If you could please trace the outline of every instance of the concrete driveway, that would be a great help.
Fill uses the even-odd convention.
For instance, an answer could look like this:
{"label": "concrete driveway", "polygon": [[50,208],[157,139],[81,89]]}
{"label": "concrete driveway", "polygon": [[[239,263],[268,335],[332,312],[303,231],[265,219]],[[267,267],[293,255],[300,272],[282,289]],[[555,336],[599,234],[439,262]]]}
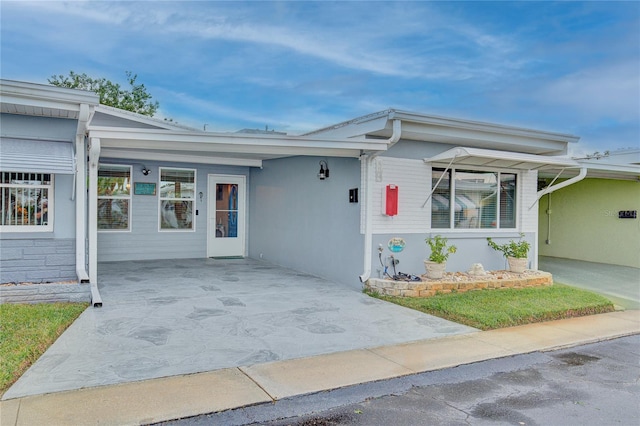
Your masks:
{"label": "concrete driveway", "polygon": [[598,263],[570,259],[539,256],[539,269],[553,274],[554,281],[599,293],[626,309],[640,309],[640,269],[631,267]]}
{"label": "concrete driveway", "polygon": [[227,260],[190,259],[184,260],[100,263],[99,268],[99,285],[104,304],[103,308],[89,308],[5,394],[3,399],[207,371],[365,348],[474,332],[474,329],[371,298],[354,289],[316,277],[249,259]]}

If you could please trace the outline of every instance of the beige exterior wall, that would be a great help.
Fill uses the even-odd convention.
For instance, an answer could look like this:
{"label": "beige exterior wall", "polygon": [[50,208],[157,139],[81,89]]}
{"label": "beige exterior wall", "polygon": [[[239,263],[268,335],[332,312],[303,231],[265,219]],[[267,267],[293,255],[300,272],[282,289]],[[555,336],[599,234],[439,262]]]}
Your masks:
{"label": "beige exterior wall", "polygon": [[619,210],[633,210],[640,211],[640,182],[604,179],[587,179],[542,197],[539,204],[539,255],[635,267],[640,268],[640,219],[618,219]]}

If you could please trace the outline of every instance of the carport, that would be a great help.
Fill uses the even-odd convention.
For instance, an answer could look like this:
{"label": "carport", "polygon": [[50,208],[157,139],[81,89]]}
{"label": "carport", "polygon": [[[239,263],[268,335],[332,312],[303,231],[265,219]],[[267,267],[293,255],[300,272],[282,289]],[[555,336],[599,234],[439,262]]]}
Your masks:
{"label": "carport", "polygon": [[88,309],[79,318],[3,397],[8,399],[22,396],[171,376],[386,345],[472,332],[474,329],[371,298],[354,288],[257,260],[245,259],[177,259],[100,263],[99,268],[99,283],[104,305],[102,309]]}

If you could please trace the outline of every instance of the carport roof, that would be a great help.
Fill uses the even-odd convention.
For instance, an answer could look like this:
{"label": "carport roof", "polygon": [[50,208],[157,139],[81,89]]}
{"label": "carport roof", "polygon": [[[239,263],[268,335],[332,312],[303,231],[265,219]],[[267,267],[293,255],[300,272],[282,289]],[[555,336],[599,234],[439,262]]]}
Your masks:
{"label": "carport roof", "polygon": [[200,132],[183,130],[121,128],[89,126],[88,137],[100,139],[101,150],[100,157],[157,160],[169,159],[173,161],[252,166],[260,168],[263,160],[301,155],[344,157],[358,158],[363,151],[383,151],[387,149],[387,140],[361,140],[341,139],[319,136],[301,136],[258,134]]}

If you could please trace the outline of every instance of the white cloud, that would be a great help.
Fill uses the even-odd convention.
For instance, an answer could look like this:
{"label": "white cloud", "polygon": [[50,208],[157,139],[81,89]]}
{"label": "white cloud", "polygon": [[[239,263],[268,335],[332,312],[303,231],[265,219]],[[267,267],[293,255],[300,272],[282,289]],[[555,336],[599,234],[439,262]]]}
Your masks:
{"label": "white cloud", "polygon": [[[159,42],[170,33],[178,37],[194,37],[199,40],[222,40],[276,47],[298,54],[315,58],[343,67],[382,75],[414,78],[460,80],[483,72],[488,76],[500,74],[508,61],[503,56],[514,49],[506,38],[487,33],[474,24],[441,14],[428,4],[401,4],[369,3],[323,4],[322,13],[311,16],[304,14],[304,4],[241,3],[179,2],[53,2],[37,3],[25,2],[25,8],[31,9],[28,13],[43,12],[72,20],[91,21],[113,34],[119,30],[136,31],[147,36],[153,33]],[[471,54],[456,58],[454,51],[462,45]],[[89,38],[107,40],[112,37],[105,32]],[[350,22],[342,25],[334,25],[335,20]],[[500,56],[504,59],[499,67],[495,65]],[[404,41],[398,45],[398,38]]]}
{"label": "white cloud", "polygon": [[531,93],[532,98],[538,100],[541,104],[563,106],[571,109],[574,114],[582,115],[585,119],[589,120],[606,118],[627,121],[638,120],[640,116],[640,66],[634,59],[626,62],[600,65],[578,71],[551,81]]}

